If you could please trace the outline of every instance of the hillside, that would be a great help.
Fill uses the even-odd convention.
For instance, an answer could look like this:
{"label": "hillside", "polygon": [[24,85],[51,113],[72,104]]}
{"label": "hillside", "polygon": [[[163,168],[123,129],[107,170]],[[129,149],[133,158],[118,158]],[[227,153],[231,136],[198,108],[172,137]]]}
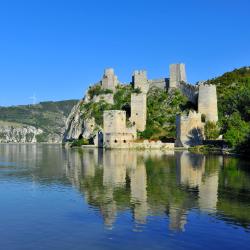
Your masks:
{"label": "hillside", "polygon": [[15,131],[17,127],[19,128],[24,126],[29,128],[42,130],[42,133],[36,134],[36,142],[58,142],[61,140],[64,130],[66,120],[70,112],[73,107],[77,102],[77,100],[67,100],[63,101],[54,102],[50,101],[46,102],[42,102],[35,105],[26,105],[6,107],[0,107],[0,121],[5,124],[5,129],[4,133],[0,133],[0,137],[6,136],[6,126],[9,133],[13,133],[13,128]]}
{"label": "hillside", "polygon": [[219,77],[209,80],[208,82],[217,86],[218,101],[219,117],[219,121],[221,128],[221,132],[226,140],[229,144],[231,146],[238,148],[242,151],[249,150],[248,148],[250,140],[249,141],[250,131],[250,67],[243,67],[226,73]]}

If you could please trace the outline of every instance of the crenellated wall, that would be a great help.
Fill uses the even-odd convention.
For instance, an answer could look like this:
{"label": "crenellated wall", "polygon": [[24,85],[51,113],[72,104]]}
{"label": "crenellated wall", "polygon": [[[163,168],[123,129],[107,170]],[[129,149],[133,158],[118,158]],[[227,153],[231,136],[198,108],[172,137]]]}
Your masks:
{"label": "crenellated wall", "polygon": [[114,93],[116,89],[116,87],[118,84],[118,79],[114,72],[114,69],[112,68],[107,68],[109,69],[105,69],[103,77],[101,81],[102,88],[105,89],[109,89],[113,91]]}
{"label": "crenellated wall", "polygon": [[140,88],[143,93],[147,93],[149,88],[149,86],[147,78],[147,72],[144,70],[138,70],[134,71],[132,78],[132,83],[134,84],[134,88]]}

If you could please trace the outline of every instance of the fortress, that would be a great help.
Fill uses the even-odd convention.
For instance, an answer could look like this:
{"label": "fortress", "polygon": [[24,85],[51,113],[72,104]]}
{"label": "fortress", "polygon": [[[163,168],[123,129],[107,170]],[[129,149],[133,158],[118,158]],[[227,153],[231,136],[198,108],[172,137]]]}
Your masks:
{"label": "fortress", "polygon": [[[176,137],[175,146],[180,147],[188,147],[201,144],[204,138],[204,126],[207,121],[218,122],[217,99],[216,86],[203,83],[192,85],[187,82],[185,64],[171,64],[169,67],[169,78],[152,79],[148,79],[146,70],[138,70],[134,71],[130,84],[134,90],[131,95],[130,114],[123,110],[106,110],[103,114],[103,129],[97,133],[95,140],[95,145],[99,147],[112,148],[174,148],[174,143],[164,143],[160,141],[151,141],[145,140],[142,142],[137,140],[137,132],[142,132],[146,129],[147,123],[147,93],[152,88],[158,88],[170,93],[173,89],[179,89],[182,94],[187,97],[190,103],[197,107],[197,110],[190,110],[188,114],[181,114],[176,117]],[[115,74],[114,69],[109,68],[104,71],[102,79],[93,86],[98,86],[103,91],[99,94],[92,97],[92,102],[98,102],[102,100],[109,104],[114,104],[114,95],[119,87],[125,85],[120,82]],[[86,103],[90,98],[87,93],[85,99]]]}

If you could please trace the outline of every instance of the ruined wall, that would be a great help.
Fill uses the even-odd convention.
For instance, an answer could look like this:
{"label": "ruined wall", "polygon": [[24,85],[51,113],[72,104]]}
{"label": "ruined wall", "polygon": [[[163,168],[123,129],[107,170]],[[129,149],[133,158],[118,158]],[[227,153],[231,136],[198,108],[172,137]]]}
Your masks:
{"label": "ruined wall", "polygon": [[217,100],[217,96],[216,87],[215,85],[204,84],[200,84],[202,85],[199,85],[198,104],[198,112],[205,115],[206,117],[206,121],[210,121],[217,122],[218,120]]}
{"label": "ruined wall", "polygon": [[110,68],[106,69],[105,69],[103,77],[101,81],[102,88],[105,89],[109,89],[115,92],[116,88],[116,87],[118,84],[118,79],[114,72],[114,69]]}
{"label": "ruined wall", "polygon": [[147,93],[149,88],[149,86],[147,78],[147,72],[144,70],[136,70],[138,71],[134,71],[132,78],[132,83],[134,84],[134,88],[140,88],[143,93]]}
{"label": "ruined wall", "polygon": [[188,115],[181,115],[177,116],[176,123],[176,134],[177,132],[176,145],[178,147],[188,147],[198,145],[202,143],[203,137],[204,125],[201,121],[201,114],[194,111],[190,111]]}
{"label": "ruined wall", "polygon": [[170,81],[169,88],[178,88],[180,84],[180,82],[187,82],[185,67],[185,64],[181,63],[182,64],[170,64],[169,71],[170,69]]}
{"label": "ruined wall", "polygon": [[158,79],[148,80],[149,88],[149,89],[155,87],[159,88],[163,90],[167,90],[168,88],[169,83],[169,79],[165,78],[162,78]]}
{"label": "ruined wall", "polygon": [[136,139],[136,131],[135,127],[127,128],[126,125],[126,113],[125,111],[117,110],[112,110],[108,111],[104,111],[104,121],[103,119],[104,127],[104,147],[107,148],[129,148],[128,144],[132,141]]}
{"label": "ruined wall", "polygon": [[94,101],[92,102],[94,102],[104,101],[110,104],[114,104],[114,100],[113,97],[114,95],[110,93],[111,94],[107,94],[95,95],[92,100]]}
{"label": "ruined wall", "polygon": [[141,93],[139,94],[133,93],[131,96],[131,116],[130,121],[134,124],[136,125],[136,129],[139,131],[144,131],[146,127],[147,111],[147,98],[145,93]]}
{"label": "ruined wall", "polygon": [[109,111],[104,111],[103,116],[103,127],[104,133],[125,133],[126,131],[126,112],[121,110],[107,110]]}

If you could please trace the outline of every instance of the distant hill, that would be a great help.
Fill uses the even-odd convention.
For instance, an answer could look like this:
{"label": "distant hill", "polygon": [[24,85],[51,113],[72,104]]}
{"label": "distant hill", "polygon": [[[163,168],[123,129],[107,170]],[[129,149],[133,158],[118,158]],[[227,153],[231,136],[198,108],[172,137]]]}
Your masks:
{"label": "distant hill", "polygon": [[33,105],[26,105],[6,107],[0,107],[0,121],[5,122],[12,122],[12,127],[23,125],[27,125],[32,126],[43,131],[43,133],[37,135],[37,142],[56,142],[61,140],[64,130],[65,122],[70,112],[73,107],[77,102],[77,100],[66,100],[64,101],[59,101],[53,102],[51,101],[43,102]]}

